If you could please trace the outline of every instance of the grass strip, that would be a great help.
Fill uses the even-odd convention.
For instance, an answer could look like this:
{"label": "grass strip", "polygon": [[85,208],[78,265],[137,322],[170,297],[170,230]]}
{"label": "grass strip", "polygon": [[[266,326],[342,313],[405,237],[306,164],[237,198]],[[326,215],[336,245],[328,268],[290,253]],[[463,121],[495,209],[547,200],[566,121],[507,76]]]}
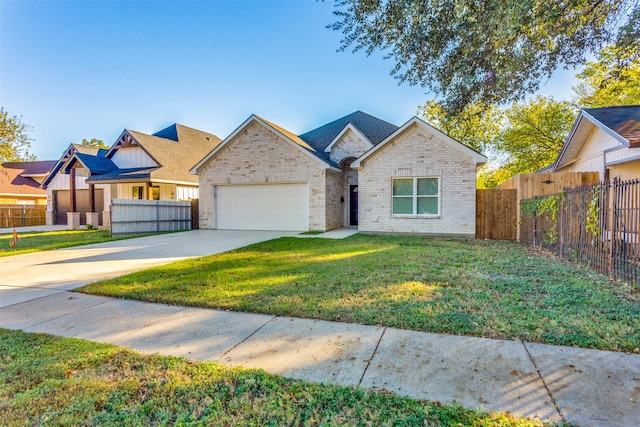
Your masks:
{"label": "grass strip", "polygon": [[283,238],[257,244],[218,255],[186,260],[83,287],[79,291],[94,294],[181,305],[379,325],[415,330],[504,339],[520,339],[532,342],[631,352],[640,347],[640,306],[636,289],[585,268],[573,266],[554,257],[511,242],[448,239],[440,238],[355,235],[343,240]]}
{"label": "grass strip", "polygon": [[46,425],[207,425],[226,426],[249,425],[282,426],[362,426],[366,425],[443,426],[542,426],[541,422],[518,418],[509,414],[465,409],[458,405],[448,405],[399,397],[388,393],[285,379],[261,371],[227,367],[215,362],[194,363],[180,358],[153,355],[147,356],[115,346],[86,341],[0,329],[0,417],[3,426]]}
{"label": "grass strip", "polygon": [[139,236],[111,237],[109,230],[89,229],[82,230],[65,230],[42,232],[32,232],[18,233],[18,239],[15,248],[11,247],[10,242],[13,238],[13,234],[0,234],[0,257],[3,257],[22,254],[63,248],[110,241]]}

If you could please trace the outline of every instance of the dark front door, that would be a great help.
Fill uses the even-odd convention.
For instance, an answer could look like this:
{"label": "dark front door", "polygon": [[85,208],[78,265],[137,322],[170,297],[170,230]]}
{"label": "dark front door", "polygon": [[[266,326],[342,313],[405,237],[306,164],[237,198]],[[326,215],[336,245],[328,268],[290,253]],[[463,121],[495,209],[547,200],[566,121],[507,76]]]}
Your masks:
{"label": "dark front door", "polygon": [[358,226],[358,185],[351,185],[350,188],[350,199],[349,197],[350,202],[349,213],[350,211],[349,219],[350,217],[349,224],[352,226]]}

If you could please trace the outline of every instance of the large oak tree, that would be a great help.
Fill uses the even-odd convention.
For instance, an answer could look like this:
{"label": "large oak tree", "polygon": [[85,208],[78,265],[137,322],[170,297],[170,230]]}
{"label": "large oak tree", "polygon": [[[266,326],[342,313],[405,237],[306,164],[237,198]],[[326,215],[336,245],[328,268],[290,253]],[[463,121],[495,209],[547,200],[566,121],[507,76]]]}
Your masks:
{"label": "large oak tree", "polygon": [[442,97],[442,104],[452,115],[460,112],[473,103],[504,104],[520,100],[527,94],[534,93],[542,80],[549,77],[559,67],[574,67],[584,63],[586,54],[597,53],[605,44],[615,42],[622,49],[634,41],[633,35],[640,27],[638,16],[639,0],[382,0],[336,0],[334,12],[338,20],[329,27],[344,34],[341,49],[363,50],[368,54],[381,50],[395,63],[392,72],[400,81],[424,86]]}

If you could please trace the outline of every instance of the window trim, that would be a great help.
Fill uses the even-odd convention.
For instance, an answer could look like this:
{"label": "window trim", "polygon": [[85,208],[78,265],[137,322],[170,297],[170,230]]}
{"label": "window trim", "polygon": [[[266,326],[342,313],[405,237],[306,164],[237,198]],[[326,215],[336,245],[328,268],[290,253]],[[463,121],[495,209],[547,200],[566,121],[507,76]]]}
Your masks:
{"label": "window trim", "polygon": [[[391,184],[391,214],[393,217],[414,218],[441,218],[441,181],[439,176],[409,176],[407,177],[393,177]],[[420,195],[417,194],[417,185],[419,179],[435,179],[437,183],[437,195],[430,196]],[[437,214],[429,213],[421,214],[417,213],[418,199],[419,197],[426,198],[437,198]],[[402,196],[402,195],[395,196],[393,193],[393,185],[395,180],[413,180],[413,187],[411,196],[406,195]],[[411,198],[412,202],[412,213],[394,213],[394,200],[397,198]]]}
{"label": "window trim", "polygon": [[[144,186],[136,185],[134,185],[130,188],[132,188],[132,199],[135,200],[144,200]],[[138,197],[136,197],[136,188],[138,191]]]}

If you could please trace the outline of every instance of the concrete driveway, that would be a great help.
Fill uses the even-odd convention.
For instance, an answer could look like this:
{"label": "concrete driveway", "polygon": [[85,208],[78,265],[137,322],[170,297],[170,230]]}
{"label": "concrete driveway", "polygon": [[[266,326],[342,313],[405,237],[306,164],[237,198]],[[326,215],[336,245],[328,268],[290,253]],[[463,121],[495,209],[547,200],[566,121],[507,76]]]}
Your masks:
{"label": "concrete driveway", "polygon": [[199,230],[157,235],[35,253],[0,258],[0,308],[76,288],[101,279],[110,278],[191,257],[198,257],[228,251],[251,244],[284,236],[294,236],[296,232],[250,231]]}

